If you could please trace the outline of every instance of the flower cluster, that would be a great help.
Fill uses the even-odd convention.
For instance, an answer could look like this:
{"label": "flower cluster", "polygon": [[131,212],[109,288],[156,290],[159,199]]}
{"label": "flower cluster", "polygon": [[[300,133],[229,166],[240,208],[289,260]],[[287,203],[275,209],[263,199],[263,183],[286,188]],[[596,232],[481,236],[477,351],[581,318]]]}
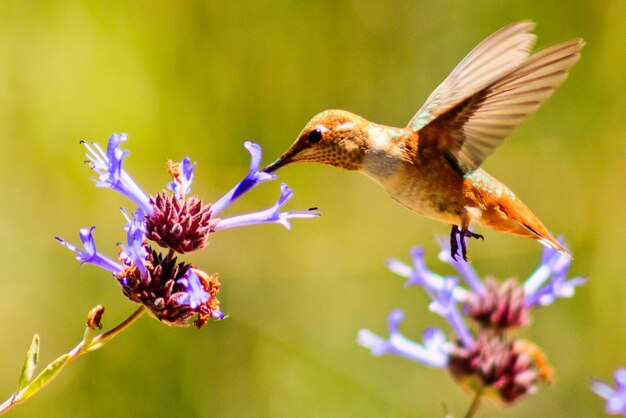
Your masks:
{"label": "flower cluster", "polygon": [[[93,233],[95,226],[79,230],[82,250],[58,237],[58,241],[77,254],[77,258],[82,264],[91,263],[111,272],[120,284],[124,295],[134,302],[142,304],[158,319],[170,325],[187,326],[190,318],[196,315],[195,325],[200,329],[210,318],[218,320],[224,318],[217,295],[220,287],[217,274],[210,275],[190,264],[178,261],[177,254],[183,254],[203,248],[207,243],[209,235],[218,230],[263,223],[278,223],[290,229],[290,219],[316,217],[320,213],[310,210],[280,212],[280,208],[292,197],[292,191],[286,184],[282,184],[280,197],[274,205],[266,210],[223,218],[216,216],[248,191],[263,182],[275,179],[275,175],[260,171],[261,147],[248,141],[244,145],[251,155],[250,171],[243,180],[213,204],[205,204],[196,196],[190,196],[195,164],[185,157],[179,164],[168,162],[168,171],[173,179],[167,186],[171,193],[160,192],[153,196],[146,195],[122,167],[123,160],[130,152],[120,149],[120,144],[128,139],[126,134],[115,134],[110,137],[106,152],[96,143],[84,143],[91,168],[99,175],[95,181],[97,186],[112,189],[127,197],[138,206],[130,217],[126,211],[122,210],[127,222],[125,229],[127,237],[126,245],[122,245],[116,261],[97,251]],[[158,252],[148,241],[168,250],[165,255]]]}
{"label": "flower cluster", "polygon": [[[444,277],[429,270],[425,265],[423,248],[415,248],[411,250],[412,267],[396,259],[388,259],[388,268],[393,272],[407,279],[406,286],[421,286],[432,299],[429,309],[445,318],[455,333],[449,340],[441,329],[427,328],[423,334],[423,343],[417,343],[406,338],[398,330],[404,315],[401,310],[395,310],[388,316],[389,338],[384,339],[367,330],[361,330],[358,336],[358,342],[371,350],[374,355],[394,354],[406,357],[432,367],[447,368],[456,381],[477,393],[489,394],[506,403],[512,403],[527,394],[534,392],[539,381],[551,381],[552,372],[541,350],[534,344],[507,334],[506,332],[528,324],[531,310],[536,307],[549,305],[559,297],[572,297],[576,288],[587,280],[581,277],[566,279],[570,258],[550,248],[545,248],[540,266],[522,285],[512,278],[500,284],[493,277],[482,281],[469,263],[453,259],[445,240],[440,240],[441,251],[438,258],[456,268],[468,287],[460,286],[458,277],[448,276]],[[472,330],[467,325],[465,319],[471,319],[476,325]]]}
{"label": "flower cluster", "polygon": [[593,379],[590,385],[592,390],[598,395],[606,401],[605,408],[607,414],[612,415],[616,415],[620,414],[626,417],[626,368],[619,368],[614,372],[615,388],[611,387],[609,384],[597,379]]}

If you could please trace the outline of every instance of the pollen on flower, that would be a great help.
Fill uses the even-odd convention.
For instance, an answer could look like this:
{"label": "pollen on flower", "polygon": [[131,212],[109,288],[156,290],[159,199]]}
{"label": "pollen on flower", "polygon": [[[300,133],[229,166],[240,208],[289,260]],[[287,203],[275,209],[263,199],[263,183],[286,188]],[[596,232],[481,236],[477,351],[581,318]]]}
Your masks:
{"label": "pollen on flower", "polygon": [[197,319],[193,324],[199,329],[208,322],[209,319],[214,319],[221,320],[224,316],[220,309],[220,302],[217,297],[221,284],[218,279],[220,274],[215,273],[210,275],[195,269],[194,270],[198,275],[204,289],[208,292],[209,296],[208,302],[199,306]]}
{"label": "pollen on flower", "polygon": [[172,160],[168,160],[166,164],[167,166],[167,172],[172,176],[174,180],[178,180],[180,177],[181,173],[180,169],[180,165],[178,163],[174,163]]}

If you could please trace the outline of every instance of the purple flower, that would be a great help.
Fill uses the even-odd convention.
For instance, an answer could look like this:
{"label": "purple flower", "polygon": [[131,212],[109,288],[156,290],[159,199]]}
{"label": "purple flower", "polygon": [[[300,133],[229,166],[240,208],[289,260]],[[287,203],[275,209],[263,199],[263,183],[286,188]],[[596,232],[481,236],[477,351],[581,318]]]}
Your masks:
{"label": "purple flower", "polygon": [[[551,248],[544,248],[541,263],[537,269],[523,284],[524,299],[520,302],[526,307],[551,305],[557,298],[572,297],[575,293],[575,288],[580,285],[586,283],[586,277],[575,277],[569,280],[565,278],[572,260],[569,257]],[[389,259],[387,263],[388,268],[393,272],[408,279],[405,285],[410,286],[416,285],[422,287],[428,292],[435,290],[441,290],[445,281],[443,277],[430,271],[425,265],[423,248],[418,247],[411,249],[411,255],[413,266],[409,266],[396,259]],[[486,286],[469,263],[452,259],[447,239],[437,238],[442,249],[439,255],[439,259],[451,265],[459,272],[461,279],[467,283],[469,290],[458,286],[454,288],[453,296],[457,301],[465,303],[472,299],[488,297]]]}
{"label": "purple flower", "polygon": [[[195,325],[200,328],[210,319],[220,320],[224,318],[217,295],[221,286],[217,274],[210,275],[187,263],[178,261],[177,255],[203,248],[210,234],[217,230],[263,223],[278,223],[290,228],[290,219],[315,217],[320,214],[312,210],[279,212],[280,208],[290,199],[293,193],[285,184],[281,184],[281,194],[276,204],[266,210],[220,219],[214,216],[259,183],[277,178],[260,170],[261,148],[256,144],[246,141],[245,146],[251,155],[250,171],[244,179],[214,204],[204,204],[197,196],[189,197],[196,164],[186,157],[179,163],[168,162],[168,171],[174,179],[166,185],[172,193],[160,192],[153,197],[145,194],[122,167],[122,163],[128,152],[121,149],[120,144],[128,139],[126,134],[115,134],[110,137],[106,152],[97,144],[84,143],[88,151],[87,158],[92,168],[99,175],[95,185],[116,190],[136,203],[138,207],[131,217],[122,209],[127,221],[125,228],[127,239],[118,254],[119,263],[97,253],[92,233],[94,228],[81,230],[82,251],[58,237],[57,240],[76,253],[78,261],[98,265],[114,274],[122,288],[123,294],[132,301],[143,305],[158,319],[173,326],[187,326],[191,317],[196,315]],[[147,244],[149,240],[168,250],[167,254],[163,255]]]}
{"label": "purple flower", "polygon": [[248,141],[243,144],[249,152],[251,156],[250,170],[247,176],[238,184],[212,205],[212,211],[214,217],[222,211],[249,190],[261,183],[266,181],[275,179],[277,175],[275,175],[260,171],[260,164],[262,157],[262,152],[261,147],[257,144]]}
{"label": "purple flower", "polygon": [[153,197],[147,196],[122,167],[122,161],[129,153],[120,149],[120,144],[128,139],[126,134],[115,134],[110,137],[106,154],[98,144],[84,143],[88,150],[87,157],[93,170],[99,174],[96,186],[110,188],[119,192],[133,201],[142,209],[146,221],[145,230],[145,238],[156,242],[161,246],[182,253],[197,250],[206,246],[209,235],[216,230],[262,223],[279,223],[290,229],[290,219],[320,216],[318,212],[308,210],[279,212],[278,210],[292,195],[292,191],[285,184],[281,185],[281,194],[277,203],[267,210],[221,219],[216,217],[219,213],[252,188],[263,182],[275,179],[276,176],[259,170],[262,154],[260,146],[248,141],[244,145],[251,155],[250,170],[243,180],[213,204],[204,205],[198,197],[186,197],[190,193],[196,164],[186,157],[178,164],[168,163],[168,171],[174,179],[166,185],[173,193],[173,197],[162,192]]}
{"label": "purple flower", "polygon": [[215,229],[218,230],[265,223],[277,223],[282,225],[289,230],[291,226],[288,219],[299,218],[308,218],[320,216],[319,212],[308,210],[280,212],[279,209],[292,197],[293,192],[284,182],[281,186],[281,195],[275,204],[271,207],[265,210],[231,217],[218,220]]}
{"label": "purple flower", "polygon": [[93,233],[96,227],[92,226],[91,228],[81,228],[79,232],[81,242],[82,242],[84,250],[81,250],[59,237],[55,237],[56,240],[69,249],[77,253],[76,259],[80,262],[81,266],[86,263],[93,264],[111,272],[111,273],[116,274],[123,270],[123,266],[120,264],[97,252]]}
{"label": "purple flower", "polygon": [[[407,265],[395,258],[389,258],[387,261],[387,266],[390,271],[408,279],[405,283],[405,286],[417,286],[422,287],[428,291],[431,289],[435,291],[443,289],[445,281],[443,277],[429,270],[426,266],[424,258],[424,249],[421,247],[413,247],[410,253],[413,263],[413,267]],[[459,301],[463,301],[467,299],[468,292],[459,286],[455,286],[454,291],[454,297]]]}
{"label": "purple flower", "polygon": [[135,213],[134,212],[131,220],[124,209],[123,212],[128,222],[128,223],[125,227],[127,234],[127,247],[122,246],[122,251],[120,254],[120,259],[124,260],[127,265],[134,265],[140,270],[141,274],[145,276],[148,272],[145,263],[144,265],[147,255],[147,251],[145,243],[145,236],[146,232],[145,225],[145,214],[141,208],[138,208]]}
{"label": "purple flower", "polygon": [[98,144],[83,142],[88,151],[86,155],[91,165],[92,169],[98,173],[99,177],[96,182],[96,186],[110,188],[122,194],[132,200],[148,214],[152,214],[152,206],[150,203],[149,198],[126,172],[122,168],[122,161],[130,152],[124,151],[120,148],[120,144],[128,139],[126,134],[112,134],[109,140],[106,153],[102,149]]}
{"label": "purple flower", "polygon": [[626,416],[626,368],[619,368],[614,372],[615,388],[612,387],[607,383],[598,379],[592,379],[590,386],[595,393],[605,400],[605,409],[607,414],[612,415],[616,415],[620,414]]}
{"label": "purple flower", "polygon": [[185,157],[180,164],[176,165],[171,164],[170,169],[173,176],[175,179],[167,184],[167,188],[172,191],[173,191],[176,197],[182,198],[191,192],[191,185],[193,181],[194,171],[196,165],[196,161],[192,164],[189,158]]}
{"label": "purple flower", "polygon": [[399,355],[424,364],[431,367],[444,368],[447,364],[447,354],[444,347],[447,342],[442,331],[435,328],[427,328],[423,334],[423,344],[419,344],[412,341],[403,336],[398,330],[400,322],[404,319],[404,313],[400,310],[394,310],[388,315],[389,339],[384,339],[367,330],[361,330],[358,335],[358,343],[371,350],[373,355],[379,356],[385,354],[392,354]]}
{"label": "purple flower", "polygon": [[[450,255],[447,240],[439,240],[442,249],[440,259],[456,268],[461,277],[442,276],[429,270],[425,264],[423,248],[411,249],[412,266],[407,265],[396,259],[389,259],[386,264],[391,271],[407,279],[405,286],[420,286],[432,300],[428,309],[446,319],[453,332],[448,341],[444,337],[442,331],[430,329],[424,336],[424,343],[420,344],[409,340],[399,333],[398,326],[403,318],[403,311],[395,310],[388,316],[390,338],[384,339],[365,329],[359,332],[358,342],[371,350],[374,355],[395,354],[435,367],[446,368],[458,382],[474,391],[479,387],[496,393],[499,399],[508,405],[535,391],[540,381],[551,381],[552,371],[540,348],[530,342],[506,335],[509,329],[527,325],[530,307],[550,304],[558,297],[569,297],[573,295],[575,287],[584,282],[583,278],[566,279],[570,259],[553,250],[544,251],[541,266],[522,287],[513,278],[501,283],[490,277],[483,281],[468,263],[454,260]],[[459,285],[461,278],[467,285],[466,289]],[[474,325],[470,329],[468,322]]]}
{"label": "purple flower", "polygon": [[180,279],[178,279],[177,283],[183,285],[185,289],[185,291],[182,297],[178,299],[178,303],[189,305],[191,309],[195,309],[203,303],[208,301],[210,297],[209,293],[203,287],[199,277],[192,269],[188,269],[186,274]]}
{"label": "purple flower", "polygon": [[[575,287],[585,283],[588,280],[584,277],[577,277],[567,280],[566,276],[571,263],[571,258],[554,249],[548,247],[544,247],[541,264],[536,270],[525,282],[523,286],[526,296],[525,304],[528,306],[545,306],[551,304],[559,297],[564,298],[572,297],[575,293]],[[559,243],[563,244],[563,240],[559,238]],[[546,284],[544,284],[549,278],[551,280]]]}
{"label": "purple flower", "polygon": [[474,344],[474,340],[469,330],[465,324],[458,309],[456,300],[454,299],[453,294],[457,283],[456,279],[450,277],[446,277],[443,287],[434,292],[431,290],[433,302],[429,305],[429,309],[445,318],[455,331],[464,346],[470,347]]}

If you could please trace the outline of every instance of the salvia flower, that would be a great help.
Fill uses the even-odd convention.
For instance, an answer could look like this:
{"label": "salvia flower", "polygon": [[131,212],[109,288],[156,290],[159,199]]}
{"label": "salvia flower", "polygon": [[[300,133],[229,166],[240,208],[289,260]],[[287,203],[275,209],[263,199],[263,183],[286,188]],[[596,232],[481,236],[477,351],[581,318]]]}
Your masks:
{"label": "salvia flower", "polygon": [[615,387],[599,379],[592,379],[590,386],[595,393],[605,400],[605,409],[607,414],[612,415],[616,415],[620,414],[626,417],[626,368],[618,368],[614,373]]}
{"label": "salvia flower", "polygon": [[[120,284],[124,295],[134,302],[144,305],[157,319],[174,326],[187,326],[191,317],[196,316],[195,324],[199,329],[210,319],[224,319],[217,296],[220,286],[217,274],[210,275],[190,264],[178,260],[177,255],[200,249],[206,245],[209,235],[217,230],[263,223],[280,223],[289,228],[289,220],[295,218],[308,218],[320,215],[312,210],[283,212],[279,210],[293,194],[285,184],[281,185],[281,194],[276,204],[266,210],[225,218],[216,218],[215,215],[258,184],[277,177],[260,171],[261,149],[258,145],[246,141],[245,146],[250,153],[252,161],[250,171],[243,180],[216,203],[217,212],[214,205],[204,203],[196,196],[189,196],[196,163],[185,157],[179,164],[168,162],[168,170],[173,180],[166,185],[172,194],[162,191],[153,196],[146,195],[122,167],[123,160],[129,153],[120,149],[120,144],[128,139],[125,134],[115,134],[110,137],[106,152],[98,145],[86,143],[88,163],[99,176],[95,181],[97,186],[110,188],[126,196],[138,206],[131,216],[122,208],[126,221],[126,243],[121,245],[116,261],[98,252],[93,237],[94,227],[81,229],[80,234],[83,250],[57,237],[59,241],[69,249],[77,253],[77,259],[83,264],[88,263],[96,265],[112,273]],[[150,240],[169,251],[164,255],[149,244]]]}
{"label": "salvia flower", "polygon": [[447,342],[442,331],[436,328],[428,327],[423,334],[423,344],[416,343],[408,339],[400,333],[399,326],[404,317],[404,312],[401,310],[393,310],[388,317],[388,322],[390,338],[386,339],[380,337],[368,330],[361,330],[358,335],[358,342],[371,350],[373,355],[379,356],[385,354],[396,354],[422,363],[429,366],[439,368],[446,367],[448,360],[448,355],[444,347]]}
{"label": "salvia flower", "polygon": [[[437,240],[442,249],[438,258],[456,269],[467,287],[455,286],[452,295],[456,301],[463,305],[463,312],[487,326],[498,328],[511,328],[525,325],[528,320],[531,308],[550,305],[558,298],[573,297],[576,287],[587,282],[585,277],[566,278],[571,262],[569,257],[551,248],[544,247],[541,264],[531,276],[520,285],[514,278],[501,283],[488,276],[483,282],[471,265],[465,261],[455,260],[450,256],[449,245],[446,239],[441,238]],[[429,292],[433,289],[441,290],[446,280],[444,277],[428,270],[425,264],[423,248],[417,247],[411,250],[412,267],[392,257],[387,262],[388,268],[393,272],[407,279],[405,286],[419,286]]]}
{"label": "salvia flower", "polygon": [[138,215],[143,212],[139,208],[127,226],[127,244],[123,245],[118,254],[119,262],[114,261],[96,251],[93,235],[94,227],[81,229],[80,236],[84,250],[78,248],[57,237],[58,241],[77,254],[77,258],[82,264],[89,263],[110,271],[121,285],[123,294],[134,302],[143,304],[154,317],[170,325],[187,327],[189,318],[197,314],[196,326],[200,327],[206,323],[209,318],[220,319],[224,316],[219,309],[220,305],[217,296],[219,289],[219,282],[216,275],[210,276],[189,264],[179,263],[176,257],[170,255],[164,256],[145,244],[145,238],[138,228]]}
{"label": "salvia flower", "polygon": [[[571,297],[576,286],[585,282],[585,278],[566,279],[570,259],[554,250],[545,249],[541,265],[525,283],[520,285],[513,279],[499,283],[493,278],[481,279],[469,263],[452,259],[446,240],[439,240],[442,248],[440,259],[454,267],[461,277],[443,276],[429,270],[425,264],[423,247],[411,249],[412,266],[395,259],[389,259],[387,265],[391,271],[407,279],[405,286],[420,286],[432,300],[429,310],[443,317],[453,330],[448,338],[443,330],[428,327],[424,334],[422,343],[413,342],[402,335],[398,330],[403,317],[402,311],[395,310],[388,316],[389,338],[382,338],[367,330],[360,330],[357,342],[371,350],[374,355],[395,354],[420,362],[431,367],[446,368],[457,382],[482,395],[490,395],[507,404],[513,403],[525,395],[535,392],[540,381],[552,381],[552,371],[540,348],[530,342],[508,335],[507,331],[528,324],[531,307],[549,305],[558,297]],[[467,287],[460,285],[461,280],[466,283]]]}

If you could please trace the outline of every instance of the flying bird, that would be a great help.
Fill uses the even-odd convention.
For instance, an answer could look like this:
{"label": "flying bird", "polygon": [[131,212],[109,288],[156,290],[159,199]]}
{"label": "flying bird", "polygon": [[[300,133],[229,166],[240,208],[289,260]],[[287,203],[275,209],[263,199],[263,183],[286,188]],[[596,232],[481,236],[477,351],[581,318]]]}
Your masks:
{"label": "flying bird", "polygon": [[376,124],[345,110],[326,110],[313,117],[290,147],[263,171],[272,172],[288,164],[308,162],[329,165],[363,173],[384,188],[394,200],[420,215],[453,225],[450,234],[451,256],[456,259],[460,246],[462,258],[467,261],[466,238],[484,238],[469,229],[470,225],[477,224],[502,232],[532,238],[571,257],[570,253],[553,237],[545,226],[511,190],[480,167],[483,161],[531,114],[540,106],[567,77],[569,69],[578,61],[583,39],[574,39],[531,53],[536,37],[532,32],[535,26],[534,22],[524,21],[509,25],[491,35],[472,50],[434,91],[405,127],[399,128]]}

